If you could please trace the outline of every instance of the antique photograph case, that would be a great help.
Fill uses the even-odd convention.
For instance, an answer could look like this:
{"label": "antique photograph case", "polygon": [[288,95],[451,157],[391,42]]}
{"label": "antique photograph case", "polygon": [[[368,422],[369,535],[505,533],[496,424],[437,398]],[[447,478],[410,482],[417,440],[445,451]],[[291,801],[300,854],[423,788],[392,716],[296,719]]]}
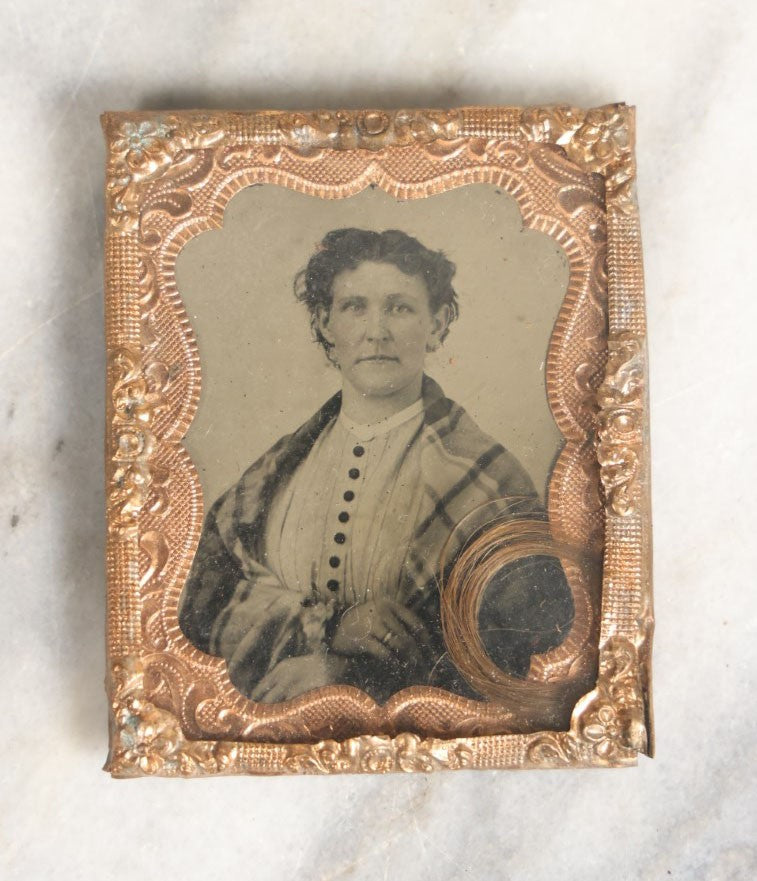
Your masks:
{"label": "antique photograph case", "polygon": [[108,643],[111,744],[106,767],[115,777],[624,765],[651,751],[649,660],[652,626],[644,310],[638,215],[634,199],[633,110],[614,105],[587,111],[563,107],[387,111],[110,113],[102,118],[107,143],[106,326],[108,353]]}

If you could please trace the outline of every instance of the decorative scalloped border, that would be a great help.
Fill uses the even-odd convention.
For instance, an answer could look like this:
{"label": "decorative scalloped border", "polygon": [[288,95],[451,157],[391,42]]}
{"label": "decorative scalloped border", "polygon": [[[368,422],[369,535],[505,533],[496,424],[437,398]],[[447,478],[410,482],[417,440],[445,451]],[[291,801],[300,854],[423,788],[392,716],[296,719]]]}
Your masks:
{"label": "decorative scalloped border", "polygon": [[[153,774],[180,776],[226,773],[345,772],[507,767],[610,766],[633,764],[639,752],[651,754],[650,657],[652,631],[644,301],[638,213],[633,192],[635,175],[633,110],[621,104],[585,111],[567,107],[515,108],[468,108],[438,111],[273,113],[106,114],[102,119],[108,141],[106,264],[106,331],[108,351],[108,631],[111,750],[106,768],[119,777]],[[144,246],[152,236],[148,220],[151,210],[180,215],[185,209],[175,182],[198,180],[203,168],[187,160],[219,144],[264,147],[274,163],[286,152],[304,159],[325,149],[379,151],[387,147],[422,143],[428,149],[455,141],[470,151],[489,139],[558,145],[579,170],[600,175],[605,185],[609,322],[606,375],[598,394],[597,456],[605,499],[605,534],[598,678],[596,687],[576,704],[568,731],[446,739],[372,735],[314,744],[253,743],[187,739],[176,714],[150,701],[141,646],[139,584],[149,583],[151,569],[166,552],[158,535],[143,528],[141,520],[160,507],[164,467],[155,457],[156,439],[180,439],[188,427],[199,392],[199,362],[191,333],[185,335],[183,408],[170,407],[164,394],[169,378],[145,358],[156,333],[149,320],[158,290]],[[189,535],[182,543],[192,548],[198,535]],[[185,454],[180,467],[193,469]],[[174,289],[164,293],[180,302]]]}

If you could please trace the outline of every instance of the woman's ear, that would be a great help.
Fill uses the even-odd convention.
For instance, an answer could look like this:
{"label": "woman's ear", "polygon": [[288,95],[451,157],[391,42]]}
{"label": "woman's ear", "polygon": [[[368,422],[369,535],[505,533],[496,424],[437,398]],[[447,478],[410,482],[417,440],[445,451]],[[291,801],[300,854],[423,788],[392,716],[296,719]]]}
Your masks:
{"label": "woman's ear", "polygon": [[334,339],[329,327],[330,314],[330,310],[324,306],[318,306],[316,313],[316,321],[318,329],[320,333],[326,341],[332,345],[334,344]]}
{"label": "woman's ear", "polygon": [[432,317],[432,327],[427,344],[427,351],[435,351],[441,344],[442,338],[450,323],[450,306],[444,303],[440,308]]}

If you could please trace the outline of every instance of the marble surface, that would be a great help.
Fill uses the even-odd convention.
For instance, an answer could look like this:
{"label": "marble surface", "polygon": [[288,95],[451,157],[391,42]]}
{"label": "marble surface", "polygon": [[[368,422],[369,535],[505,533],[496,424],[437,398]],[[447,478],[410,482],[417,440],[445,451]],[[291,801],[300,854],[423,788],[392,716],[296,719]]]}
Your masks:
{"label": "marble surface", "polygon": [[[0,519],[4,636],[0,644],[4,752],[0,769],[0,874],[7,879],[219,878],[400,879],[752,879],[757,876],[757,803],[755,570],[756,456],[753,405],[756,254],[752,211],[757,195],[752,166],[757,7],[743,2],[523,2],[420,0],[409,4],[329,0],[317,2],[66,2],[6,0],[2,16],[2,188],[6,218],[0,233],[0,411],[2,456]],[[425,106],[562,101],[588,106],[620,99],[639,107],[639,189],[645,246],[651,350],[657,634],[655,651],[658,758],[621,772],[466,773],[409,777],[112,781],[100,769],[105,755],[103,526],[102,143],[97,116],[103,109],[205,106]]]}

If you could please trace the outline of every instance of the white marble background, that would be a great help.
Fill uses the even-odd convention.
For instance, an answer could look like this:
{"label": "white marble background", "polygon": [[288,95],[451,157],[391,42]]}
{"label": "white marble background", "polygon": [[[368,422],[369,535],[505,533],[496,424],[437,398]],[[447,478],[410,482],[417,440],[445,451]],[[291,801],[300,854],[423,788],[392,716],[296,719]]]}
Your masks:
{"label": "white marble background", "polygon": [[[753,207],[757,202],[754,162],[757,7],[747,2],[549,2],[416,0],[407,4],[340,0],[265,2],[5,0],[0,9],[3,228],[0,234],[0,355],[2,630],[0,649],[3,710],[0,779],[0,875],[7,879],[225,878],[382,879],[754,879],[757,875],[757,749],[755,745],[755,490],[757,486],[754,407],[757,250]],[[97,115],[104,109],[191,107],[427,106],[563,101],[591,105],[623,99],[639,107],[639,188],[645,245],[651,349],[657,611],[655,662],[658,757],[626,772],[447,773],[428,776],[113,782],[99,769],[105,757],[103,516],[102,143]]]}

